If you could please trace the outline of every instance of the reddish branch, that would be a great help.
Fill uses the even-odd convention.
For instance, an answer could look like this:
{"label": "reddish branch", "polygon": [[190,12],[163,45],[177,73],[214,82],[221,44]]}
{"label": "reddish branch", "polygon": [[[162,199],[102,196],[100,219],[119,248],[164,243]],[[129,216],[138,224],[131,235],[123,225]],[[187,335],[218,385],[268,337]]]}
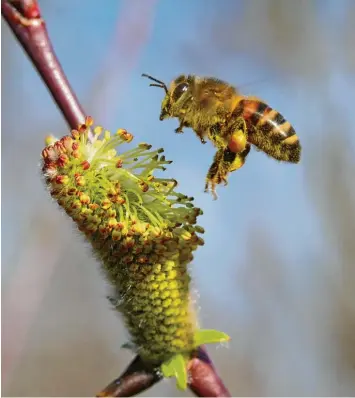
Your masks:
{"label": "reddish branch", "polygon": [[[199,397],[230,397],[231,395],[219,377],[204,347],[200,347],[196,353],[196,356],[189,362],[188,367],[190,379],[189,386],[193,393]],[[154,369],[149,369],[140,359],[138,355],[122,375],[111,383],[96,396],[99,397],[124,397],[133,396],[147,389],[162,378]]]}
{"label": "reddish branch", "polygon": [[[1,7],[2,15],[26,52],[48,88],[54,100],[60,109],[70,128],[75,128],[85,121],[85,114],[65,75],[63,70],[56,56],[47,32],[46,26],[41,14],[37,0],[2,0]],[[151,369],[137,356],[122,375],[107,386],[98,396],[113,397],[133,396],[142,392],[161,380],[161,376],[155,369]],[[189,386],[195,395],[202,397],[230,397],[230,394],[217,374],[210,359],[204,347],[200,347],[195,356],[188,365],[190,378]]]}
{"label": "reddish branch", "polygon": [[96,397],[127,397],[134,396],[144,391],[162,379],[161,375],[154,369],[148,368],[142,360],[137,355],[131,363],[123,373],[100,392]]}
{"label": "reddish branch", "polygon": [[72,129],[85,122],[85,114],[65,75],[52,46],[46,27],[45,22],[41,16],[37,0],[2,0],[1,7],[2,15],[26,52],[48,88],[53,98],[63,114],[64,118]]}
{"label": "reddish branch", "polygon": [[190,378],[191,378],[189,385],[190,389],[194,392],[196,396],[203,397],[231,397],[230,393],[217,373],[209,356],[204,346],[200,346],[196,355],[196,357],[191,360],[188,365]]}

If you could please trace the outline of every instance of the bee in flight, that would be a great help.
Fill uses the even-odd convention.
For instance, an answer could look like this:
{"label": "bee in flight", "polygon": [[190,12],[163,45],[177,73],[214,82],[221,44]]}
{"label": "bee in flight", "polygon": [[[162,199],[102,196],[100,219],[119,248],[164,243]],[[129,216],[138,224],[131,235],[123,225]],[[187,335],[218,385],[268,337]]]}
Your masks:
{"label": "bee in flight", "polygon": [[215,185],[223,183],[227,186],[227,177],[229,173],[243,167],[252,145],[278,161],[296,163],[300,162],[301,145],[294,129],[288,121],[278,112],[259,99],[242,95],[236,88],[221,80],[210,77],[200,77],[193,75],[181,75],[172,81],[168,89],[165,83],[146,74],[141,75],[155,82],[149,85],[162,88],[166,91],[161,107],[160,120],[176,117],[179,121],[179,125],[175,132],[182,133],[184,128],[192,128],[203,144],[209,139],[217,150],[212,163],[207,173],[205,189],[206,193],[210,188],[215,199],[217,198]]}

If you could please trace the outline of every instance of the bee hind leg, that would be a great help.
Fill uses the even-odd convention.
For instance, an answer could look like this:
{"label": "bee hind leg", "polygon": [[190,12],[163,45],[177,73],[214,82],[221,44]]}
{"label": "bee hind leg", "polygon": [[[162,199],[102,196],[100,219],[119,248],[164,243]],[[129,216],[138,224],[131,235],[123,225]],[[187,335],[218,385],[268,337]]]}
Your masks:
{"label": "bee hind leg", "polygon": [[232,124],[228,127],[228,131],[230,131],[228,141],[228,147],[232,152],[237,153],[242,153],[246,149],[247,145],[248,133],[246,123],[243,118],[238,118],[235,120],[233,120]]}
{"label": "bee hind leg", "polygon": [[211,193],[215,200],[217,199],[216,189],[216,185],[220,183],[220,172],[221,164],[223,157],[223,149],[219,149],[216,153],[214,157],[213,162],[209,169],[206,177],[205,192],[209,192],[209,191],[211,187]]}
{"label": "bee hind leg", "polygon": [[208,192],[210,187],[214,199],[217,199],[216,189],[216,185],[223,183],[226,187],[228,184],[228,180],[227,178],[228,174],[241,168],[245,164],[246,158],[250,151],[251,146],[247,142],[245,149],[240,153],[234,153],[228,148],[218,150],[211,165],[207,174],[205,188],[205,192]]}

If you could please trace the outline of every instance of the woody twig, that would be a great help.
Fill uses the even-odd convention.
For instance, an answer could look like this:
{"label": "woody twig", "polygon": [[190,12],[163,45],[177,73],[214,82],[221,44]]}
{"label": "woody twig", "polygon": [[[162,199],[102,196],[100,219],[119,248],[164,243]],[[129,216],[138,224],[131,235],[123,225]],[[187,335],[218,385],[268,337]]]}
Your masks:
{"label": "woody twig", "polygon": [[78,125],[85,122],[85,114],[65,75],[63,70],[53,48],[47,31],[45,22],[41,15],[39,6],[37,0],[2,0],[1,7],[2,15],[12,31],[27,54],[48,88],[54,100],[61,111],[70,128],[77,128]]}
{"label": "woody twig", "polygon": [[[196,353],[195,357],[191,359],[188,366],[190,378],[189,383],[189,387],[194,394],[199,397],[231,397],[229,392],[218,375],[204,347],[200,347]],[[147,389],[161,379],[161,375],[153,370],[150,371],[146,369],[146,365],[140,359],[138,355],[132,362],[123,374],[111,383],[96,396],[99,397],[124,397],[133,396]]]}

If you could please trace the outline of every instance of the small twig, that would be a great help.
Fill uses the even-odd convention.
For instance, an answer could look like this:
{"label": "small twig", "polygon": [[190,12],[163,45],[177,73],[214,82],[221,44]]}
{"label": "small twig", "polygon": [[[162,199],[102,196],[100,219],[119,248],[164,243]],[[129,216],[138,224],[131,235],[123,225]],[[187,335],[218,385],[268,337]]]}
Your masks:
{"label": "small twig", "polygon": [[[55,54],[43,19],[41,15],[37,0],[2,0],[1,7],[2,15],[34,65],[61,111],[70,128],[74,129],[85,122],[85,114],[65,75],[63,70]],[[200,347],[188,365],[190,377],[189,387],[198,397],[230,397],[230,394],[217,374],[205,349]],[[122,375],[103,390],[96,396],[105,396],[120,397],[137,395],[161,380],[162,376],[154,369],[147,368],[138,355]],[[92,134],[89,138],[94,139]]]}
{"label": "small twig", "polygon": [[[103,124],[108,122],[117,109],[119,103],[124,97],[123,92],[132,72],[136,67],[142,54],[144,47],[149,40],[153,29],[154,9],[159,0],[146,0],[138,2],[125,0],[120,8],[118,17],[114,27],[113,37],[108,49],[107,55],[103,57],[103,62],[95,79],[89,95],[90,100],[90,109],[95,109],[96,119],[100,119]],[[124,22],[129,20],[129,24]],[[120,65],[119,69],[116,65]]]}
{"label": "small twig", "polygon": [[[218,375],[204,347],[200,347],[196,353],[195,357],[191,359],[188,365],[188,369],[190,377],[189,383],[189,387],[194,394],[199,397],[231,397],[229,392]],[[112,382],[99,393],[95,396],[100,397],[124,397],[133,396],[146,390],[160,380],[161,376],[157,373],[155,369],[149,369],[140,359],[138,355],[132,362],[123,374]]]}
{"label": "small twig", "polygon": [[123,374],[112,382],[99,393],[95,396],[100,397],[127,397],[134,396],[146,390],[162,379],[162,377],[154,368],[148,368],[138,355],[136,356]]}
{"label": "small twig", "polygon": [[53,98],[63,114],[64,118],[72,129],[85,122],[85,115],[83,110],[67,79],[55,53],[48,35],[45,22],[41,16],[40,9],[37,0],[2,0],[1,7],[2,15],[26,52],[48,88]]}
{"label": "small twig", "polygon": [[190,389],[194,392],[196,396],[203,397],[231,397],[230,393],[217,373],[209,356],[204,346],[200,346],[198,350],[196,357],[190,360],[188,367],[191,379],[189,385]]}

